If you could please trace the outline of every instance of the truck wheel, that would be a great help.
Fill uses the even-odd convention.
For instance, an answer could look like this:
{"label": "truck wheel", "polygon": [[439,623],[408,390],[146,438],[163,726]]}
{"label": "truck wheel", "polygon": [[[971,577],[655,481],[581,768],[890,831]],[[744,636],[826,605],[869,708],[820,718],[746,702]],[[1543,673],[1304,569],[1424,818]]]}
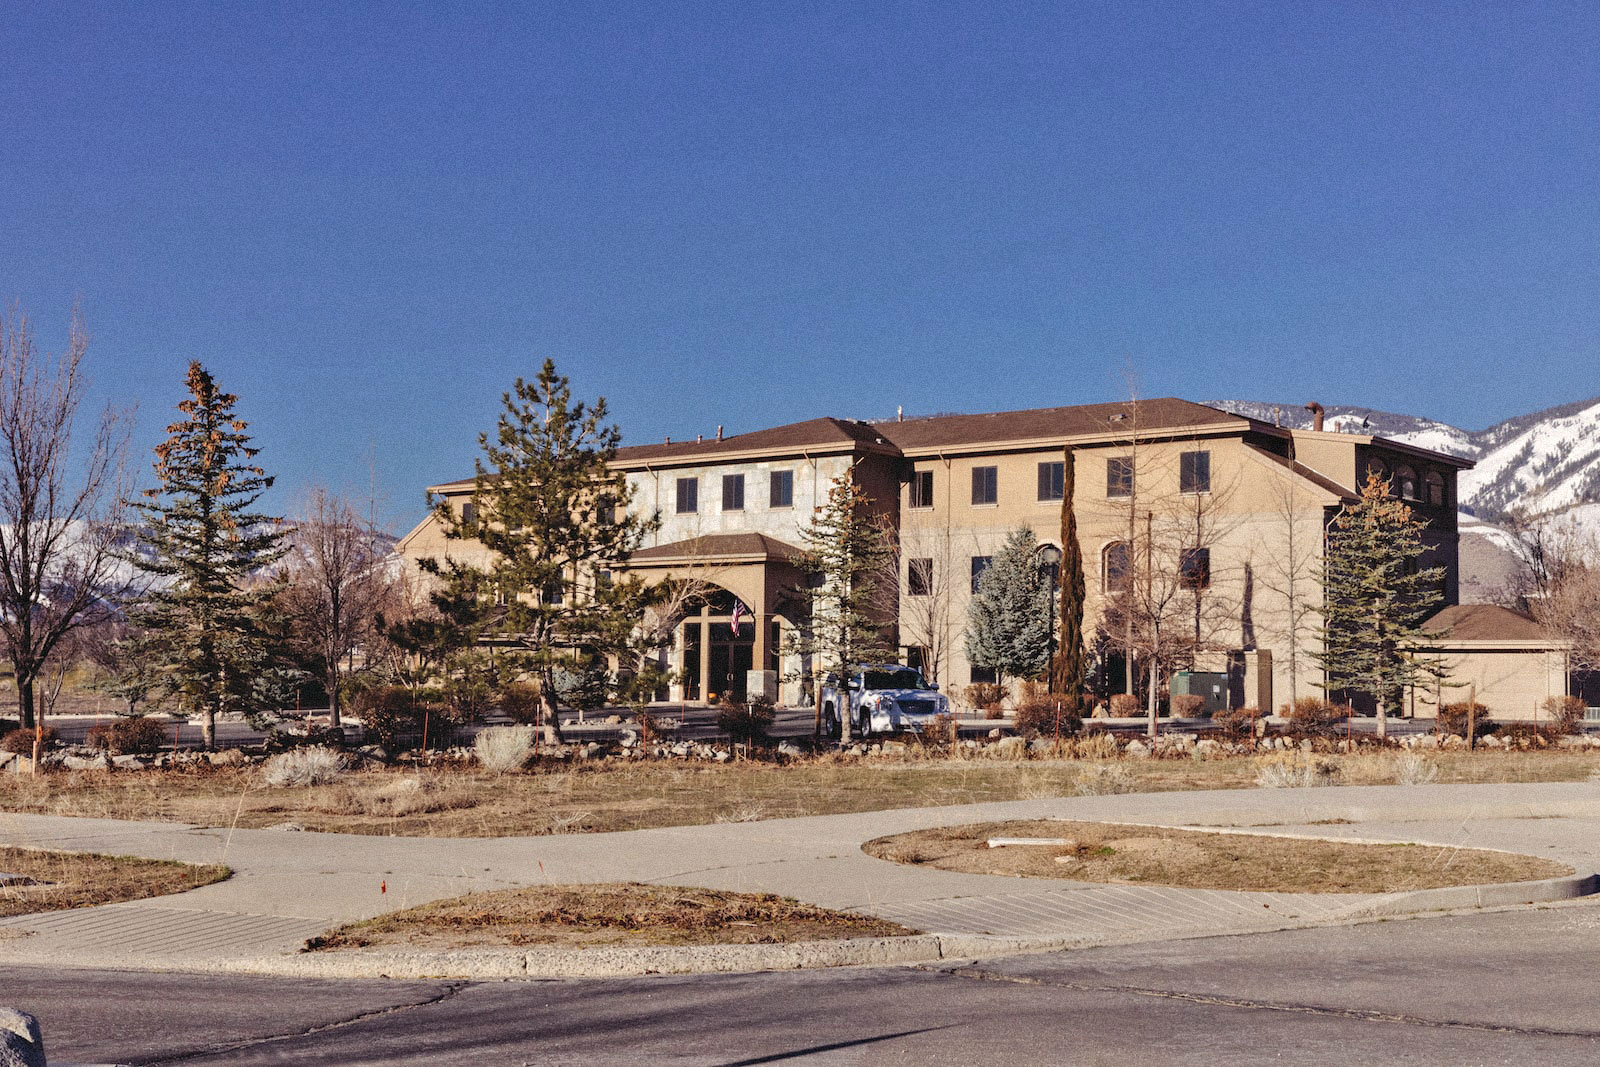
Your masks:
{"label": "truck wheel", "polygon": [[825,738],[838,739],[841,733],[839,719],[832,704],[824,706],[822,726]]}

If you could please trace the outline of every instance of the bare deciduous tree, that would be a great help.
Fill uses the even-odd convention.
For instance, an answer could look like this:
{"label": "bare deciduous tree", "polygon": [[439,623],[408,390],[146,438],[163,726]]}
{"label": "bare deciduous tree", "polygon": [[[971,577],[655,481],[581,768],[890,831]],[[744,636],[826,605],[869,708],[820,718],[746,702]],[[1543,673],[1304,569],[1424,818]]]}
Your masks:
{"label": "bare deciduous tree", "polygon": [[311,490],[292,536],[283,604],[295,627],[295,640],[312,653],[321,667],[329,701],[330,726],[340,726],[342,705],[341,684],[351,666],[350,659],[372,628],[386,591],[389,552],[371,522],[364,520],[348,501],[320,487]]}
{"label": "bare deciduous tree", "polygon": [[1600,669],[1600,547],[1600,540],[1570,516],[1514,517],[1511,522],[1512,550],[1519,564],[1501,598],[1510,606],[1529,613],[1554,636],[1572,643],[1571,662],[1573,670],[1588,671]]}
{"label": "bare deciduous tree", "polygon": [[75,629],[102,619],[127,589],[129,579],[114,550],[123,527],[122,480],[128,435],[127,414],[108,406],[99,416],[85,452],[73,454],[73,436],[86,385],[81,366],[89,341],[80,316],[74,309],[66,351],[55,359],[36,352],[30,319],[16,307],[7,316],[0,316],[0,532],[0,634],[15,671],[21,724],[36,729],[35,756],[42,736],[42,717],[37,714],[35,687],[58,646]]}

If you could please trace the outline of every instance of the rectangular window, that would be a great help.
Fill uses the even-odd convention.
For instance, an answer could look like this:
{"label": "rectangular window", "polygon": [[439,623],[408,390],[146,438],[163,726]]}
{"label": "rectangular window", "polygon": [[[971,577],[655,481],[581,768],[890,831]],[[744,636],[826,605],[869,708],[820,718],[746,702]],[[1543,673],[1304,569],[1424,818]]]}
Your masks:
{"label": "rectangular window", "polygon": [[1058,501],[1064,498],[1064,461],[1038,463],[1038,501]]}
{"label": "rectangular window", "polygon": [[1189,451],[1181,453],[1180,480],[1180,492],[1185,493],[1206,493],[1210,491],[1211,479],[1210,451]]}
{"label": "rectangular window", "polygon": [[561,606],[564,602],[564,582],[558,578],[544,589],[542,598],[545,604],[551,606]]}
{"label": "rectangular window", "polygon": [[744,507],[744,474],[735,474],[733,475],[724,475],[722,481],[722,511],[742,511]]}
{"label": "rectangular window", "polygon": [[993,466],[973,467],[972,474],[972,505],[989,505],[997,503],[997,468]]}
{"label": "rectangular window", "polygon": [[972,556],[971,561],[971,591],[976,595],[980,582],[981,576],[988,568],[993,558],[989,556]]}
{"label": "rectangular window", "polygon": [[932,471],[917,471],[912,474],[909,486],[909,508],[933,508],[933,488],[934,476]]}
{"label": "rectangular window", "polygon": [[689,514],[698,512],[698,478],[678,478],[676,482],[676,514]]}
{"label": "rectangular window", "polygon": [[1185,587],[1194,590],[1207,588],[1211,583],[1210,552],[1208,548],[1193,548],[1184,550],[1180,558],[1179,570],[1182,583]]}
{"label": "rectangular window", "polygon": [[1122,457],[1110,457],[1107,461],[1106,494],[1108,498],[1132,496],[1134,488],[1134,467],[1132,457],[1124,456]]}
{"label": "rectangular window", "polygon": [[462,504],[461,513],[461,520],[463,524],[469,526],[475,523],[477,518],[477,504],[471,501],[467,501]]}
{"label": "rectangular window", "polygon": [[970,676],[971,684],[981,684],[992,685],[997,683],[997,677],[995,669],[991,667],[981,667],[974,665],[970,667]]}
{"label": "rectangular window", "polygon": [[793,504],[793,471],[788,470],[770,472],[770,483],[769,506],[773,508],[791,508]]}
{"label": "rectangular window", "polygon": [[925,597],[931,595],[933,580],[933,560],[929,558],[910,559],[908,565],[907,588],[909,597]]}

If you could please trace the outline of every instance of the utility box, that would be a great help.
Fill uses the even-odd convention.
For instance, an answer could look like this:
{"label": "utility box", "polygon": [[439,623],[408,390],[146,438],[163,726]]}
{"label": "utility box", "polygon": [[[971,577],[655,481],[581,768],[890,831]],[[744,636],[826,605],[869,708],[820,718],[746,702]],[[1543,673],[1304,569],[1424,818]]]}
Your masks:
{"label": "utility box", "polygon": [[1202,710],[1204,714],[1210,715],[1227,709],[1228,695],[1228,677],[1226,673],[1179,671],[1172,675],[1170,685],[1171,696],[1188,695],[1200,696],[1203,701]]}

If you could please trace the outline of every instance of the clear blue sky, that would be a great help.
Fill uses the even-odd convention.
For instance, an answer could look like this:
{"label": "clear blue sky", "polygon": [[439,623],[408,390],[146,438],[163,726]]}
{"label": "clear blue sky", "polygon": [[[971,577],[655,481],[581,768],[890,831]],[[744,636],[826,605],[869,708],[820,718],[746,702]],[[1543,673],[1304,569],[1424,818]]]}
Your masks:
{"label": "clear blue sky", "polygon": [[234,393],[281,485],[269,502],[284,511],[307,483],[364,488],[369,451],[396,530],[422,516],[422,486],[466,474],[507,385],[551,355],[582,397],[604,394],[630,442],[744,430],[813,416],[991,410],[1116,399],[1134,366],[1143,394],[1351,403],[1429,415],[1471,428],[1599,392],[1600,309],[1600,8],[1592,4],[1267,3],[602,4],[21,4],[8,11],[0,51],[0,298],[22,302],[54,349],[75,296],[89,319],[96,392],[140,402],[141,468],[197,357]]}

